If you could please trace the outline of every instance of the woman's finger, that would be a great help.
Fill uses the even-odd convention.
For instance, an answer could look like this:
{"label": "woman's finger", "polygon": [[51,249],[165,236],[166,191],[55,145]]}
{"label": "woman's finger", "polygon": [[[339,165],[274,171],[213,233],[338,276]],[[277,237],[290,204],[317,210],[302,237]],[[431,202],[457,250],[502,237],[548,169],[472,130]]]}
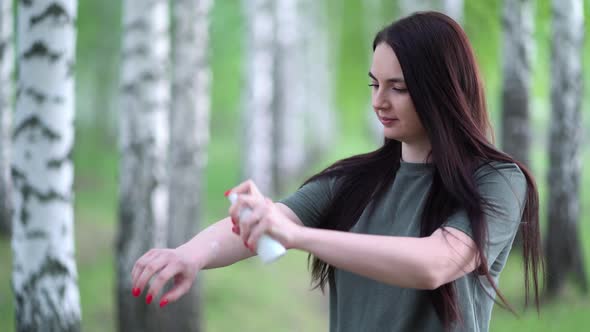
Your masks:
{"label": "woman's finger", "polygon": [[163,255],[159,255],[156,259],[151,261],[147,264],[145,266],[143,270],[137,279],[137,283],[133,285],[135,289],[138,288],[141,292],[145,287],[148,283],[151,278],[169,263],[169,259],[168,259]]}
{"label": "woman's finger", "polygon": [[246,242],[251,248],[256,249],[257,249],[258,243],[259,240],[262,235],[266,233],[269,227],[270,221],[266,218],[261,218],[257,223],[253,225],[247,238],[246,237]]}
{"label": "woman's finger", "polygon": [[173,288],[161,296],[160,301],[160,307],[162,307],[177,300],[182,296],[188,292],[192,285],[193,281],[188,278],[184,276],[177,276],[179,282],[174,284]]}
{"label": "woman's finger", "polygon": [[162,270],[158,272],[157,276],[154,278],[146,295],[146,301],[149,305],[155,297],[156,298],[165,284],[177,274],[181,273],[181,265],[177,263],[172,263],[165,266]]}
{"label": "woman's finger", "polygon": [[255,196],[262,196],[255,183],[250,179],[248,180],[243,182],[238,185],[230,190],[232,193],[243,194],[249,194]]}
{"label": "woman's finger", "polygon": [[132,275],[132,285],[136,285],[139,277],[145,268],[146,265],[151,261],[155,259],[159,256],[160,252],[160,249],[151,249],[137,260],[133,267],[131,275]]}

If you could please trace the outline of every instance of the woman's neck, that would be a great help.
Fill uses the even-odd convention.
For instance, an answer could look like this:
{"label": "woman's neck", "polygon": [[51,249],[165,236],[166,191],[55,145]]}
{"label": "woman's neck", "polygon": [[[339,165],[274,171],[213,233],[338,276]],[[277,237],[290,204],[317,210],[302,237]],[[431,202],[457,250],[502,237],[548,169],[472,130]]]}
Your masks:
{"label": "woman's neck", "polygon": [[431,162],[429,154],[430,154],[431,148],[430,142],[427,140],[422,141],[414,142],[411,143],[402,142],[402,161],[410,163],[422,163]]}

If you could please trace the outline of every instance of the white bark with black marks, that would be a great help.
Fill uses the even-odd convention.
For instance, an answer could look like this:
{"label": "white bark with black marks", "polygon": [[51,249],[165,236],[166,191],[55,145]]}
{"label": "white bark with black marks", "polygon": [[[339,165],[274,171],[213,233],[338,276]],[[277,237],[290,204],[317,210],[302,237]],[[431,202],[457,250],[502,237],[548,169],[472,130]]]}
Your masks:
{"label": "white bark with black marks", "polygon": [[11,136],[13,104],[13,82],[14,52],[13,45],[14,41],[13,34],[13,18],[12,1],[4,0],[0,2],[0,235],[3,234],[7,235],[11,233],[12,225],[12,206],[11,195],[12,187],[10,173]]}
{"label": "white bark with black marks", "polygon": [[[171,139],[169,151],[170,197],[168,233],[168,247],[174,248],[189,240],[199,229],[202,222],[202,211],[205,189],[204,171],[207,164],[207,149],[210,138],[209,124],[210,112],[210,95],[211,73],[208,59],[209,41],[209,14],[214,0],[176,0],[173,4],[173,13],[175,26],[173,39],[173,94],[171,114]],[[201,290],[198,278],[188,292],[174,304],[174,309],[168,311],[161,329],[165,331],[188,331],[196,332],[202,330],[202,316],[200,308]]]}
{"label": "white bark with black marks", "polygon": [[153,247],[165,247],[167,239],[166,231],[168,216],[167,160],[169,136],[170,81],[169,76],[170,45],[169,34],[169,5],[167,0],[125,0],[123,10],[123,33],[120,86],[121,92],[120,101],[119,152],[120,156],[119,213],[119,227],[117,241],[117,279],[118,329],[125,332],[161,330],[162,310],[158,310],[158,294],[154,294],[154,304],[145,305],[145,289],[140,299],[131,296],[132,287],[130,273],[135,262],[139,257]]}
{"label": "white bark with black marks", "polygon": [[444,13],[452,18],[460,24],[462,24],[463,20],[464,12],[464,0],[442,0],[442,4],[441,9]]}
{"label": "white bark with black marks", "polygon": [[[371,50],[369,60],[367,67],[370,69],[372,61],[372,43],[374,38],[382,27],[378,26],[375,22],[380,22],[383,14],[383,7],[380,0],[368,0],[362,2],[363,6],[363,18],[367,42],[367,49]],[[378,146],[382,145],[384,140],[384,126],[379,120],[373,108],[371,98],[369,96],[366,115],[367,119],[367,125],[369,134],[376,144]],[[370,87],[367,86],[367,94],[370,96],[371,92]],[[368,76],[366,82],[370,82],[370,78]]]}
{"label": "white bark with black marks", "polygon": [[242,176],[243,180],[250,178],[256,183],[261,192],[268,196],[273,196],[274,185],[273,180],[273,106],[275,90],[274,83],[275,59],[276,54],[275,45],[275,33],[276,23],[274,19],[274,1],[266,0],[242,0],[246,16],[246,61],[245,98],[242,119],[244,135],[240,143],[242,166],[243,164]]}
{"label": "white bark with black marks", "polygon": [[18,1],[17,34],[18,44],[17,51],[19,76],[17,86],[15,114],[14,118],[12,175],[14,188],[14,212],[12,244],[13,254],[12,284],[15,296],[17,331],[79,331],[81,315],[74,246],[73,177],[72,151],[74,142],[74,74],[76,32],[75,28],[77,4],[75,0]]}
{"label": "white bark with black marks", "polygon": [[418,11],[439,10],[443,9],[440,0],[398,0],[398,6],[401,16],[406,16]]}
{"label": "white bark with black marks", "polygon": [[274,107],[275,111],[274,140],[274,148],[275,158],[274,173],[275,193],[282,193],[287,189],[290,183],[302,173],[306,155],[305,142],[305,125],[304,120],[305,108],[309,106],[305,102],[305,47],[303,37],[304,23],[302,15],[303,2],[299,0],[277,0],[275,4],[276,26],[276,51],[275,92]]}
{"label": "white bark with black marks", "polygon": [[304,55],[304,95],[305,119],[306,164],[309,165],[323,157],[330,149],[336,138],[339,134],[338,130],[339,126],[334,99],[334,82],[335,72],[339,62],[338,55],[340,46],[340,37],[338,32],[331,38],[329,31],[326,2],[314,0],[302,0],[302,24]]}
{"label": "white bark with black marks", "polygon": [[532,55],[534,44],[533,29],[533,3],[529,0],[504,0],[504,5],[502,13],[503,43],[502,55],[503,63],[502,106],[502,115],[501,140],[503,151],[525,164],[529,164],[529,159],[531,140],[530,117],[530,90],[532,71]]}
{"label": "white bark with black marks", "polygon": [[558,295],[569,275],[573,275],[583,291],[588,292],[588,286],[579,236],[580,206],[579,192],[580,188],[580,174],[582,161],[580,152],[581,134],[581,110],[583,94],[583,74],[582,65],[584,30],[583,0],[552,0],[552,8],[551,75],[551,110],[549,152],[550,156],[550,165],[548,177],[549,191],[548,228],[546,246],[547,280],[547,293],[551,296]]}

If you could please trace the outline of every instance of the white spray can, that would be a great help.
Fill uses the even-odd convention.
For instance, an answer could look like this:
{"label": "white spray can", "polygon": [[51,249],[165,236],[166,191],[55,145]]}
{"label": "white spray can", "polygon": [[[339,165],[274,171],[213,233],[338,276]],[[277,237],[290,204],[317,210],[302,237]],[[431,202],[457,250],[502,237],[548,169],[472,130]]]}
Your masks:
{"label": "white spray can", "polygon": [[[266,264],[270,263],[278,259],[283,256],[286,252],[286,248],[282,244],[266,234],[263,234],[260,238],[257,245],[256,252],[261,261]],[[239,212],[239,219],[242,220],[252,213],[252,209],[245,207],[247,208],[242,208]],[[238,193],[231,193],[227,196],[232,205],[235,204],[238,198]]]}

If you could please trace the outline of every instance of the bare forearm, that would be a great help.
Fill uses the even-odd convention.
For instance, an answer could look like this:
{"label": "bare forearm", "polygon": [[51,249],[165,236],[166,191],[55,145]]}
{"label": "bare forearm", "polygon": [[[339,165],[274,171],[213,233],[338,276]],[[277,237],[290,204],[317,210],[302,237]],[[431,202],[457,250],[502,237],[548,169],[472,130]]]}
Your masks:
{"label": "bare forearm", "polygon": [[436,269],[439,261],[446,261],[441,257],[437,257],[436,252],[428,248],[429,242],[421,238],[383,236],[352,233],[309,228],[305,228],[301,233],[294,247],[311,253],[331,265],[363,276],[389,284],[408,288],[429,289],[434,288],[437,282],[431,272]]}
{"label": "bare forearm", "polygon": [[231,230],[232,226],[231,220],[228,216],[205,229],[196,235],[190,240],[178,248],[196,259],[194,260],[202,263],[201,269],[210,269],[227,266],[254,255],[244,245],[240,237],[235,235]]}

